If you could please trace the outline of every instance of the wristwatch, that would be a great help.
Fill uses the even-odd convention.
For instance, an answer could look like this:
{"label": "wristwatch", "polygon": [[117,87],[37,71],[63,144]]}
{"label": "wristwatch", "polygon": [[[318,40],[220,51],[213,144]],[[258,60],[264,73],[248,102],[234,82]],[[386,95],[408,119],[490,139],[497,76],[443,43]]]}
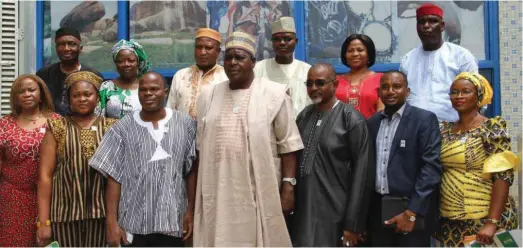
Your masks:
{"label": "wristwatch", "polygon": [[408,216],[410,215],[406,214],[410,222],[415,222],[416,220],[416,216],[412,215]]}
{"label": "wristwatch", "polygon": [[283,181],[284,182],[288,182],[293,186],[295,186],[297,182],[296,179],[297,178],[283,178],[282,182]]}
{"label": "wristwatch", "polygon": [[492,218],[489,218],[485,221],[488,221],[495,225],[499,227],[500,223],[500,221],[496,219]]}

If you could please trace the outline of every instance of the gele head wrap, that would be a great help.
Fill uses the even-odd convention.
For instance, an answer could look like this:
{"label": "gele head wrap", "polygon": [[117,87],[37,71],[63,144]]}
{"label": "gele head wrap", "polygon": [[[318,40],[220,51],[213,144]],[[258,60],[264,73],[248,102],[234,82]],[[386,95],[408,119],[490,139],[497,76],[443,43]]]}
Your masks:
{"label": "gele head wrap", "polygon": [[116,60],[116,57],[118,53],[122,50],[129,50],[134,52],[138,58],[138,77],[151,70],[151,66],[144,49],[140,44],[132,39],[128,41],[123,39],[113,46],[112,51],[113,60]]}
{"label": "gele head wrap", "polygon": [[454,82],[458,80],[467,80],[469,81],[476,87],[478,100],[478,106],[481,107],[490,104],[493,96],[493,91],[488,80],[478,73],[476,72],[463,72],[456,76]]}

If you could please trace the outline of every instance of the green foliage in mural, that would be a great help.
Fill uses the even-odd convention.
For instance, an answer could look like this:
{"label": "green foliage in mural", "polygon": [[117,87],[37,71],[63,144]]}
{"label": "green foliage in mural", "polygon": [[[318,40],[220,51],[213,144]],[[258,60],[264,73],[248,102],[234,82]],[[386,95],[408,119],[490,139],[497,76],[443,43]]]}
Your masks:
{"label": "green foliage in mural", "polygon": [[44,2],[44,39],[47,38],[51,38],[51,13],[50,8],[51,10],[51,4],[49,0],[45,1]]}

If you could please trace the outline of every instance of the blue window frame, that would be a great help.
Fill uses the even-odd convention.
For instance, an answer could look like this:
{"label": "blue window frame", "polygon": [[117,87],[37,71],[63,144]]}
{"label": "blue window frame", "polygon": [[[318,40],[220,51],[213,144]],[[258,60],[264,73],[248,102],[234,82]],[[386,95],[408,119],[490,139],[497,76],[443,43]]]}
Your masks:
{"label": "blue window frame", "polygon": [[[479,61],[480,72],[489,79],[494,89],[494,95],[492,104],[487,113],[488,116],[497,115],[501,115],[500,71],[499,64],[499,40],[498,9],[498,2],[494,1],[484,1],[485,55],[485,59]],[[297,31],[297,36],[300,41],[296,47],[295,56],[298,60],[309,61],[307,57],[306,49],[306,15],[306,1],[292,1],[292,13],[295,19]],[[44,52],[44,0],[38,0],[36,3],[36,36],[37,40],[36,45],[36,64],[38,70],[43,66]],[[129,1],[117,1],[118,13],[118,39],[128,39],[130,35],[129,28]],[[388,63],[384,64],[376,64],[371,68],[376,71],[385,71],[393,69],[399,69],[399,63]],[[162,69],[157,71],[167,78],[171,78],[176,73],[177,69]],[[337,73],[345,73],[348,69],[340,63],[334,64]],[[117,73],[113,72],[101,72],[105,79],[112,79],[117,77]]]}

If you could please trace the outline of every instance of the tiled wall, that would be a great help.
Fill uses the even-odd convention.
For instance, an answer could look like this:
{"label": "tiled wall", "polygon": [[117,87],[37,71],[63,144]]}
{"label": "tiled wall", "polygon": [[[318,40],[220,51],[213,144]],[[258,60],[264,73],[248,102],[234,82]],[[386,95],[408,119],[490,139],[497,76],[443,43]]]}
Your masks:
{"label": "tiled wall", "polygon": [[[500,53],[500,71],[502,116],[507,120],[509,132],[512,138],[512,147],[521,158],[523,154],[521,151],[523,148],[521,144],[523,123],[522,122],[523,101],[522,100],[523,91],[522,70],[522,20],[523,14],[521,1],[499,1],[499,31]],[[511,189],[511,194],[520,200],[518,192],[519,186],[518,182],[521,181],[521,172],[516,181]]]}

